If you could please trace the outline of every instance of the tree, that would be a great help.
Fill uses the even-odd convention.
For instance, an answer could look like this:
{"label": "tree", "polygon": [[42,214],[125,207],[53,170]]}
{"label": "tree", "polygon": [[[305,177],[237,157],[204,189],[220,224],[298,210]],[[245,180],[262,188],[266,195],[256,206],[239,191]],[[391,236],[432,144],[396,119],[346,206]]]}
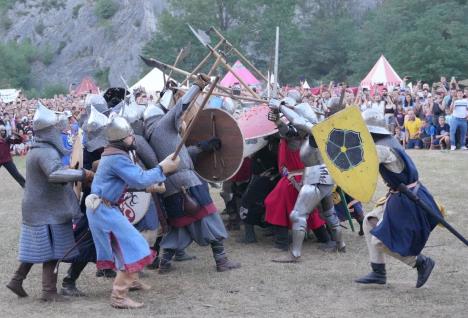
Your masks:
{"label": "tree", "polygon": [[440,2],[436,1],[412,0],[396,0],[388,1],[366,17],[367,22],[363,24],[356,39],[356,47],[352,53],[352,62],[355,80],[359,79],[372,65],[378,58],[383,53],[401,76],[410,75],[414,78],[430,81],[435,81],[442,75],[459,76],[468,74],[468,68],[466,34],[468,34],[468,7],[465,1],[456,0]]}

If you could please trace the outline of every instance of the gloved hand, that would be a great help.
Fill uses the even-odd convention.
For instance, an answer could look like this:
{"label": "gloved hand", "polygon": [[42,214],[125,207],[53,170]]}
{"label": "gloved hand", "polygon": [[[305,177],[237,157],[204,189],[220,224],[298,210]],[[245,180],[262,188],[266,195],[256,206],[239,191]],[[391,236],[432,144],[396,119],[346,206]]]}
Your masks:
{"label": "gloved hand", "polygon": [[279,112],[280,111],[276,110],[271,109],[268,114],[268,120],[273,122],[277,122],[278,121],[280,117],[279,116]]}
{"label": "gloved hand", "polygon": [[83,177],[84,177],[82,182],[86,185],[90,185],[92,183],[94,176],[95,173],[93,171],[85,169],[83,169]]}
{"label": "gloved hand", "polygon": [[193,84],[199,86],[202,91],[211,81],[210,77],[205,74],[201,73],[200,72],[197,76],[197,78]]}
{"label": "gloved hand", "polygon": [[96,172],[100,162],[100,160],[96,160],[92,162],[92,169],[90,169],[94,172]]}
{"label": "gloved hand", "polygon": [[270,100],[268,106],[271,110],[275,110],[279,111],[281,105],[281,101],[273,98],[271,99]]}
{"label": "gloved hand", "polygon": [[212,152],[220,149],[222,145],[220,139],[216,137],[211,138],[211,139],[199,142],[197,145],[202,151],[207,152]]}
{"label": "gloved hand", "polygon": [[148,187],[147,187],[145,191],[148,193],[164,193],[166,191],[165,184],[163,183],[157,183],[152,185]]}
{"label": "gloved hand", "polygon": [[167,174],[176,171],[180,163],[180,158],[178,155],[173,161],[172,158],[174,154],[170,154],[170,155],[166,157],[163,161],[159,163],[159,165],[162,169],[164,174]]}

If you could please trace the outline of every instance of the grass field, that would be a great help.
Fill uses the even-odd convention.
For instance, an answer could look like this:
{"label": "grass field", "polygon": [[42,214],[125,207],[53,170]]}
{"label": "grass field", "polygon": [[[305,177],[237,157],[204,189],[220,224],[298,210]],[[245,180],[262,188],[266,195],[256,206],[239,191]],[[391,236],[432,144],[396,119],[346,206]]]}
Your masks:
{"label": "grass field", "polygon": [[[314,242],[308,241],[304,244],[303,259],[299,264],[276,264],[269,261],[278,255],[268,238],[262,236],[258,230],[259,244],[245,246],[235,242],[238,232],[233,232],[226,244],[230,258],[242,261],[242,269],[219,274],[215,270],[210,249],[191,245],[189,253],[197,255],[197,259],[191,262],[175,263],[175,270],[171,274],[162,276],[153,271],[145,271],[144,281],[152,285],[154,289],[145,293],[138,292],[132,295],[137,300],[145,302],[145,308],[133,312],[113,310],[108,304],[112,281],[95,277],[95,264],[89,265],[78,282],[78,286],[89,295],[63,304],[44,304],[39,301],[41,276],[40,266],[35,266],[24,285],[31,297],[24,299],[19,299],[4,287],[0,288],[0,317],[9,317],[227,317],[447,317],[468,317],[468,249],[445,229],[439,227],[434,230],[424,252],[436,260],[436,266],[428,283],[422,289],[415,289],[416,271],[390,258],[387,266],[388,284],[380,287],[364,287],[353,283],[353,279],[369,271],[367,252],[364,239],[346,229],[347,254],[326,254],[318,250]],[[412,151],[411,155],[419,168],[420,179],[447,209],[447,220],[468,237],[468,152]],[[22,190],[8,174],[5,169],[0,169],[0,225],[1,253],[0,280],[4,286],[15,271],[21,214]],[[385,193],[385,187],[380,183],[374,200]],[[223,207],[219,195],[213,190],[213,195],[221,210]],[[63,277],[68,266],[64,263],[60,269],[59,282]],[[24,159],[19,159],[18,165],[24,172]],[[366,210],[372,209],[372,204],[367,204]]]}

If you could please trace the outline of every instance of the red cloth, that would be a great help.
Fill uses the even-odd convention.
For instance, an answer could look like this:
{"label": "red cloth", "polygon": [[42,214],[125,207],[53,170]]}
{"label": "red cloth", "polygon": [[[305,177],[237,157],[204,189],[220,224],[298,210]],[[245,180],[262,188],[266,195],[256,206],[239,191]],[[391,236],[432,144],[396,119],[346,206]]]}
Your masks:
{"label": "red cloth", "polygon": [[[274,225],[291,227],[291,223],[289,219],[289,215],[293,209],[298,196],[298,192],[292,183],[288,180],[287,176],[283,176],[269,195],[265,198],[264,202],[266,213],[265,218],[266,222]],[[278,153],[278,165],[280,173],[285,166],[290,171],[298,170],[304,168],[304,166],[300,159],[299,150],[295,151],[292,151],[288,148],[286,140],[282,139],[280,142]],[[314,230],[324,225],[325,223],[319,216],[318,209],[314,209],[308,218],[307,222],[310,229]],[[300,182],[303,176],[295,176],[296,181]]]}
{"label": "red cloth", "polygon": [[245,158],[239,170],[230,180],[230,181],[235,182],[246,182],[250,179],[251,175],[252,167],[252,160],[249,158]]}
{"label": "red cloth", "polygon": [[10,143],[8,143],[6,139],[0,137],[0,164],[2,164],[12,160],[11,154],[10,151]]}

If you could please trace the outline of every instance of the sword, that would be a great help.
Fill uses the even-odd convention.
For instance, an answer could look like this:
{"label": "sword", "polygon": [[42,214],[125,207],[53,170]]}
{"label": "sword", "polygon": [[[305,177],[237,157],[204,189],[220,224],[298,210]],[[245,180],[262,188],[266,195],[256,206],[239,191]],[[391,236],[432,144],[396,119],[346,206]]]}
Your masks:
{"label": "sword", "polygon": [[425,212],[429,215],[433,217],[449,231],[467,246],[468,246],[468,240],[454,228],[438,213],[433,210],[415,194],[404,184],[400,184],[398,187],[398,190],[405,195]]}
{"label": "sword", "polygon": [[[79,246],[79,245],[84,239],[88,237],[88,234],[90,234],[90,229],[88,228],[87,230],[75,244],[58,260],[56,265],[54,269],[54,274],[57,274],[58,272],[60,263],[63,262],[70,253]],[[85,217],[87,216],[82,216]]]}

